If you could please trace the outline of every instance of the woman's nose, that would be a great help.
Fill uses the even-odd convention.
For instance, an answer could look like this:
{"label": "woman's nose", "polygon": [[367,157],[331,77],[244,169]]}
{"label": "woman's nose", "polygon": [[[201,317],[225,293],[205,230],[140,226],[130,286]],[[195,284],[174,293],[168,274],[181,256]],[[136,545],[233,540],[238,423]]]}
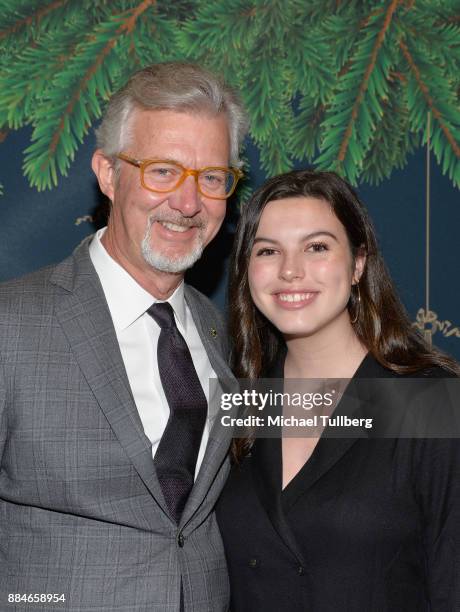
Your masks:
{"label": "woman's nose", "polygon": [[290,281],[297,279],[303,278],[305,273],[304,267],[304,263],[301,257],[294,255],[290,256],[284,256],[280,270],[280,278],[285,280]]}

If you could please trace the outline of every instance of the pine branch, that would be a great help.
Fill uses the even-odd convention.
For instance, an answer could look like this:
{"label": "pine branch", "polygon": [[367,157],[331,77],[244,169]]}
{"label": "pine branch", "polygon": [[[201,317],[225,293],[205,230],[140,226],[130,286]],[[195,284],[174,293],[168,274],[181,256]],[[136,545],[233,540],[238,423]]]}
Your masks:
{"label": "pine branch", "polygon": [[54,153],[61,137],[62,131],[65,129],[67,118],[72,112],[76,103],[80,97],[80,93],[86,88],[89,82],[95,75],[98,69],[102,64],[104,60],[116,44],[118,37],[123,34],[132,32],[132,31],[139,16],[152,5],[156,4],[156,0],[143,0],[129,16],[124,20],[116,31],[114,37],[110,39],[92,65],[88,69],[71,99],[65,109],[64,113],[57,130],[50,143],[49,152],[50,158]]}
{"label": "pine branch", "polygon": [[334,61],[336,66],[336,78],[340,78],[349,72],[353,63],[353,59],[350,55],[351,51],[372,21],[380,16],[384,13],[384,9],[380,8],[374,9],[363,17],[360,16],[365,7],[364,3],[361,3],[357,6],[347,2],[346,6],[349,12],[345,14],[342,12],[331,16],[327,16],[322,25],[323,35],[321,37],[328,46],[330,50],[331,57]]}
{"label": "pine branch", "polygon": [[206,1],[200,2],[195,17],[187,21],[178,35],[178,45],[185,56],[201,62],[223,76],[227,82],[238,87],[251,119],[251,137],[260,148],[262,166],[270,173],[280,172],[291,167],[285,144],[292,126],[292,112],[289,101],[293,94],[292,71],[285,58],[287,46],[293,42],[290,37],[296,2],[287,3],[281,0],[266,2],[255,0],[250,4],[245,0],[218,0],[212,3]]}
{"label": "pine branch", "polygon": [[77,37],[80,32],[87,31],[89,25],[83,13],[80,19],[74,19],[71,27],[59,34],[53,31],[45,34],[34,48],[28,47],[18,56],[14,65],[8,66],[0,75],[0,121],[4,120],[12,129],[17,129],[34,120],[38,100],[46,99],[48,90],[53,87],[53,80],[68,63],[72,61],[79,43]]}
{"label": "pine branch", "polygon": [[154,21],[147,18],[147,14],[142,15],[137,21],[136,28],[130,35],[130,41],[128,53],[131,60],[130,62],[123,61],[122,51],[121,47],[116,46],[116,53],[119,57],[120,65],[122,69],[120,73],[120,80],[114,84],[114,87],[126,81],[129,76],[129,72],[131,68],[130,64],[134,65],[137,70],[151,63],[175,59],[179,59],[176,49],[175,38],[177,30],[177,23],[166,16],[157,13]]}
{"label": "pine branch", "polygon": [[320,27],[310,29],[307,24],[299,19],[298,23],[291,26],[287,32],[288,44],[283,45],[285,49],[286,63],[288,68],[287,77],[290,91],[303,93],[310,98],[316,98],[321,104],[325,104],[332,94],[337,82],[335,67],[328,42],[324,40],[323,31]]}
{"label": "pine branch", "polygon": [[339,0],[322,0],[318,2],[305,2],[305,0],[295,0],[296,10],[309,25],[313,27],[320,25],[331,16],[336,17],[346,22],[350,23],[350,16],[354,17],[361,12],[370,8],[376,2],[363,0],[348,0],[344,3]]}
{"label": "pine branch", "polygon": [[[53,10],[45,11],[40,15],[38,21],[34,19],[27,28],[19,28],[1,41],[2,52],[0,60],[4,70],[11,70],[23,53],[33,52],[40,47],[44,39],[48,41],[54,37],[61,40],[67,35],[72,35],[75,39],[80,40],[85,32],[104,17],[107,11],[104,0],[95,3],[90,0],[82,0],[70,2],[66,0],[62,5],[53,4]],[[21,15],[21,19],[27,19],[27,12],[36,11],[37,0],[31,8],[25,2],[19,11],[15,11],[15,17]],[[74,26],[78,22],[82,22],[83,18],[91,25],[87,27],[83,26],[80,32],[75,32]],[[4,22],[7,25],[9,20],[7,16]],[[14,26],[18,22],[15,20],[10,26]],[[6,0],[0,0],[0,15],[1,13],[1,3]]]}
{"label": "pine branch", "polygon": [[444,0],[418,0],[424,10],[425,13],[432,15],[435,20],[435,25],[440,26],[452,24],[456,25],[460,24],[460,4],[459,0],[451,0],[447,2]]}
{"label": "pine branch", "polygon": [[286,139],[288,138],[291,131],[291,127],[292,117],[289,109],[286,107],[279,109],[278,114],[279,120],[279,125],[278,129],[274,130],[263,138],[255,139],[259,146],[261,167],[265,171],[267,176],[273,176],[291,170],[293,165],[285,146]]}
{"label": "pine branch", "polygon": [[434,117],[439,123],[440,127],[456,156],[460,159],[460,148],[453,135],[444,121],[441,113],[438,109],[431,95],[430,94],[428,86],[424,83],[419,70],[406,44],[401,40],[399,44],[404,56],[405,57],[426,102]]}
{"label": "pine branch", "polygon": [[378,35],[373,49],[370,58],[368,67],[365,73],[354,104],[351,113],[351,117],[343,138],[338,155],[338,161],[343,162],[347,153],[354,125],[358,116],[359,109],[363,101],[364,95],[368,87],[369,79],[375,67],[378,53],[381,47],[390,24],[394,13],[398,6],[400,0],[393,0],[388,8],[382,28]]}
{"label": "pine branch", "polygon": [[341,71],[337,89],[331,96],[326,105],[327,110],[321,128],[323,138],[320,149],[320,154],[315,163],[321,169],[334,170],[346,176],[354,184],[362,169],[366,153],[372,145],[376,126],[382,115],[382,103],[386,100],[388,93],[388,75],[395,61],[394,52],[394,34],[396,27],[389,28],[398,5],[398,0],[393,0],[385,13],[373,13],[369,18],[351,56],[346,60],[349,67],[346,72]]}
{"label": "pine branch", "polygon": [[242,186],[238,185],[236,196],[238,209],[241,210],[249,200],[253,193],[253,188],[248,184],[244,183]]}
{"label": "pine branch", "polygon": [[34,24],[38,24],[43,17],[49,13],[66,4],[70,0],[56,0],[49,5],[39,8],[32,14],[19,20],[11,26],[0,32],[0,40],[18,32],[19,30],[27,28]]}
{"label": "pine branch", "polygon": [[248,65],[252,60],[251,52],[260,33],[260,25],[259,18],[262,11],[246,0],[218,0],[211,3],[207,1],[197,3],[197,8],[194,16],[184,22],[183,27],[177,30],[176,39],[177,45],[183,57],[199,62],[221,75],[228,82],[235,85],[242,82],[242,75]]}
{"label": "pine branch", "polygon": [[[49,93],[54,97],[49,100],[49,106],[54,112],[47,112],[47,103],[44,99],[39,110],[44,113],[33,133],[33,143],[26,151],[24,168],[31,184],[41,189],[50,187],[57,184],[56,162],[61,173],[65,175],[77,145],[77,141],[81,142],[89,127],[92,119],[100,116],[101,110],[98,97],[107,98],[110,93],[110,75],[107,71],[114,67],[108,62],[108,57],[120,37],[132,32],[138,18],[149,8],[155,4],[155,0],[145,0],[121,15],[116,15],[108,22],[99,25],[95,33],[79,46],[80,55],[76,56],[56,78]],[[64,95],[72,87],[73,93],[64,107],[56,104],[55,97]],[[75,74],[80,74],[84,66],[83,76],[75,83]]]}
{"label": "pine branch", "polygon": [[371,12],[371,13],[361,20],[359,24],[359,27],[361,30],[367,28],[371,20],[375,17],[379,16],[384,13],[384,9],[383,7],[379,7]]}
{"label": "pine branch", "polygon": [[253,26],[258,35],[252,39],[252,47],[248,50],[249,60],[244,65],[244,71],[241,75],[242,81],[248,85],[242,89],[242,96],[251,117],[251,135],[261,148],[261,157],[262,165],[271,175],[287,169],[291,166],[285,144],[291,132],[293,115],[290,101],[297,90],[294,80],[290,63],[286,49],[296,41],[299,30],[292,27],[298,17],[295,11],[296,3],[288,5],[281,1],[259,5],[255,16]]}
{"label": "pine branch", "polygon": [[[413,41],[419,53],[430,63],[436,64],[444,69],[453,77],[458,74],[458,67],[460,63],[460,27],[452,23],[439,22],[436,1],[427,4],[421,0],[417,10],[411,11],[404,19],[404,29],[401,33],[401,39]],[[452,7],[451,2],[448,7]]]}
{"label": "pine branch", "polygon": [[375,129],[373,146],[369,150],[364,161],[361,179],[372,184],[379,184],[384,178],[389,178],[394,168],[403,168],[407,162],[407,157],[419,144],[420,139],[418,135],[410,132],[407,97],[407,79],[401,74],[393,73],[390,77],[390,85],[387,99],[382,105],[383,112],[380,120]]}
{"label": "pine branch", "polygon": [[319,149],[321,141],[321,124],[324,118],[325,110],[325,106],[315,99],[305,96],[300,101],[298,112],[294,115],[292,133],[287,143],[288,149],[296,159],[311,162]]}

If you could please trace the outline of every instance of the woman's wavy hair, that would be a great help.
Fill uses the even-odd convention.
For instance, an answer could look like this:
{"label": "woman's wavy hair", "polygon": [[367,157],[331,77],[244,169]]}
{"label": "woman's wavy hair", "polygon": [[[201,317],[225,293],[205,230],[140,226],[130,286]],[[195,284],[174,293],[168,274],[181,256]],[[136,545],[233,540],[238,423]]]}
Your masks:
{"label": "woman's wavy hair", "polygon": [[[349,184],[333,172],[302,170],[283,174],[272,178],[256,191],[243,209],[237,230],[231,262],[229,299],[230,309],[230,333],[233,341],[232,360],[233,371],[237,377],[254,379],[268,375],[278,353],[284,345],[283,337],[255,306],[250,295],[248,279],[248,269],[252,248],[262,212],[269,202],[286,198],[301,197],[316,198],[327,202],[345,229],[353,258],[359,253],[366,253],[366,264],[359,283],[361,302],[357,302],[357,291],[352,290],[348,306],[356,335],[362,343],[381,365],[398,374],[409,374],[439,366],[456,375],[460,373],[459,365],[451,358],[428,345],[412,324],[398,296],[382,258],[378,250],[375,232],[365,207]],[[240,447],[235,454],[241,456],[241,446],[244,441],[239,441]]]}

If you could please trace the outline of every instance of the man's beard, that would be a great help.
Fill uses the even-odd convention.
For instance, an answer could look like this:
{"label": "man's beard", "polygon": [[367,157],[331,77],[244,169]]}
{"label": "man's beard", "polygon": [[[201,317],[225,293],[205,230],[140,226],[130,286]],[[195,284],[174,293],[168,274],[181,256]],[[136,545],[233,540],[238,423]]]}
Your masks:
{"label": "man's beard", "polygon": [[[147,264],[159,271],[167,273],[181,273],[192,267],[201,256],[204,249],[204,237],[206,225],[203,221],[194,219],[193,221],[183,217],[176,219],[171,218],[171,215],[162,215],[159,213],[150,215],[148,219],[146,230],[141,245],[141,249],[142,255]],[[154,222],[162,222],[160,221],[173,223],[178,225],[198,228],[198,234],[195,240],[195,244],[191,251],[180,256],[171,257],[155,250],[151,245],[151,228]]]}

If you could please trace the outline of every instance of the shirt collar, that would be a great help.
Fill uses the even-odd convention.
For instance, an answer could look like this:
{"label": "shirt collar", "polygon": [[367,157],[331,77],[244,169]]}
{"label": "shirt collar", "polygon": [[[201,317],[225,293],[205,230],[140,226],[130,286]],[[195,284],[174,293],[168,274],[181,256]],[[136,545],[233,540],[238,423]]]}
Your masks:
{"label": "shirt collar", "polygon": [[[96,233],[89,247],[90,257],[101,282],[113,321],[116,332],[122,331],[127,328],[146,312],[152,304],[160,301],[140,286],[132,276],[108,254],[101,242],[101,238],[106,229],[105,226]],[[174,311],[176,318],[186,332],[186,310],[184,292],[184,283],[183,280],[168,300]]]}

